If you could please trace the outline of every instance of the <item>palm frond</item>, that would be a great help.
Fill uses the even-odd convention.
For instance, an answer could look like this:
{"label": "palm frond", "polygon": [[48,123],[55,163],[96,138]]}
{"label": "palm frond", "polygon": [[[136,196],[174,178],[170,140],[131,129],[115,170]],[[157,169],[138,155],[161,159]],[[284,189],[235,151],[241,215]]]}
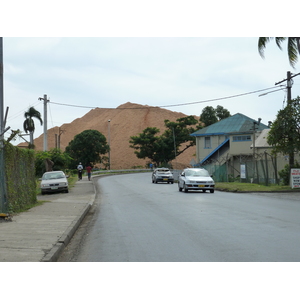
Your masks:
{"label": "palm frond", "polygon": [[298,56],[299,50],[297,43],[297,38],[293,37],[289,37],[291,38],[288,38],[288,43],[287,47],[288,53],[289,62],[292,67],[295,68],[295,64],[296,64],[298,60]]}
{"label": "palm frond", "polygon": [[267,37],[260,37],[258,41],[258,50],[261,57],[264,58],[264,49],[266,48],[266,44],[273,38]]}
{"label": "palm frond", "polygon": [[[283,43],[286,39],[287,41],[287,45],[288,57],[290,65],[294,68],[298,60],[298,56],[300,53],[300,38],[298,37],[275,37],[275,39],[276,45],[280,48],[278,49],[282,50],[282,41]],[[258,50],[261,57],[264,58],[264,51],[266,47],[266,44],[272,39],[274,39],[273,37],[260,37],[258,41]]]}

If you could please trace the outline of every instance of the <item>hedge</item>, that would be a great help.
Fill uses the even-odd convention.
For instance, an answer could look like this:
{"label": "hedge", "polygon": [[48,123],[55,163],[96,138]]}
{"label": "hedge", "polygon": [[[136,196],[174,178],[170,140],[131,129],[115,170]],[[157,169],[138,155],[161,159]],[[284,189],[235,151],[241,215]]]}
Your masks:
{"label": "hedge", "polygon": [[36,193],[35,161],[35,155],[33,150],[27,149],[22,149],[14,146],[6,142],[4,150],[5,170],[6,180],[8,211],[10,213],[17,212],[37,202]]}

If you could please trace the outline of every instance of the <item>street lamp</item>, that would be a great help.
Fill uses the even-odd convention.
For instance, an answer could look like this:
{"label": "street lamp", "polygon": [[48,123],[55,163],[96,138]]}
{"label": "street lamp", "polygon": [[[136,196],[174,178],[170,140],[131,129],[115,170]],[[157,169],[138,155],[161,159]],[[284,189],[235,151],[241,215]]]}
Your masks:
{"label": "street lamp", "polygon": [[109,118],[108,123],[108,139],[109,151],[108,156],[109,170],[111,169],[111,165],[110,152],[110,121],[111,121]]}
{"label": "street lamp", "polygon": [[256,128],[256,125],[259,126],[261,121],[261,118],[258,118],[258,121],[253,121],[253,166],[254,170],[253,177],[253,181],[255,178],[256,172],[256,168],[255,151],[255,143],[256,129],[259,129],[257,128],[259,127]]}

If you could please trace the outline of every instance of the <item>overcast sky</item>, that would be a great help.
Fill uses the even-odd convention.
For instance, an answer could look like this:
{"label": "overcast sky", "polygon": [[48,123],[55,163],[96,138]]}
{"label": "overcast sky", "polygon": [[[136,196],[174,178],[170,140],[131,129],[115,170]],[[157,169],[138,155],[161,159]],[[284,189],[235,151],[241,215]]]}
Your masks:
{"label": "overcast sky", "polygon": [[[173,111],[178,111],[188,115],[200,115],[204,107],[221,105],[229,110],[232,114],[241,113],[255,119],[260,117],[265,124],[274,120],[279,109],[282,109],[286,101],[286,89],[263,96],[258,96],[273,90],[257,91],[276,87],[275,83],[284,79],[288,70],[295,74],[299,72],[299,63],[294,71],[289,65],[286,50],[281,51],[272,40],[265,51],[265,60],[259,55],[257,47],[258,37],[228,38],[223,37],[161,38],[140,37],[64,38],[17,38],[3,37],[4,72],[4,107],[10,107],[7,124],[13,129],[23,129],[24,113],[31,105],[43,114],[43,102],[37,99],[45,94],[50,100],[48,107],[48,128],[68,123],[82,116],[94,107],[107,108],[115,108],[127,101],[144,105],[160,106]],[[300,96],[300,76],[294,78],[292,97]],[[35,138],[43,133],[43,126],[36,122]],[[226,99],[208,101],[221,98]],[[241,94],[247,95],[234,97]]]}
{"label": "overcast sky", "polygon": [[[150,5],[143,4],[139,1],[129,0],[125,3],[115,0],[96,6],[94,1],[87,0],[84,6],[75,5],[74,1],[53,1],[45,8],[39,1],[29,0],[8,2],[0,20],[0,27],[3,33],[4,83],[4,110],[9,107],[7,125],[14,129],[23,129],[24,113],[32,105],[43,115],[43,102],[38,99],[46,94],[50,101],[48,107],[48,128],[72,122],[75,118],[80,118],[93,108],[115,108],[127,102],[161,107],[186,114],[199,116],[205,107],[221,105],[229,110],[231,114],[241,113],[255,119],[261,117],[264,124],[274,120],[278,111],[286,104],[286,89],[260,97],[259,95],[276,88],[275,83],[286,78],[287,70],[295,74],[300,72],[300,63],[294,69],[289,65],[285,42],[281,51],[272,40],[265,49],[265,60],[259,55],[257,45],[259,36],[290,36],[281,30],[287,22],[282,17],[286,8],[272,8],[272,20],[268,21],[263,3],[254,1],[251,5],[244,5],[240,14],[236,1],[219,1],[203,4],[188,0],[181,6],[180,2],[160,1],[152,1]],[[300,96],[300,76],[294,78],[292,97]],[[43,127],[36,121],[35,138],[43,133]],[[257,21],[264,17],[263,27],[253,31]],[[296,36],[294,32],[289,32],[291,36]],[[276,16],[281,16],[278,23]]]}

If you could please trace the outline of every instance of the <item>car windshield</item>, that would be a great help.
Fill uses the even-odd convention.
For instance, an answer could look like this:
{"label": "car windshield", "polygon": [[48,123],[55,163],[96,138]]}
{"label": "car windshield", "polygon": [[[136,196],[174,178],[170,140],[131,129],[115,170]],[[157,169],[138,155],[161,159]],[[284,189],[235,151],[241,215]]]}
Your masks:
{"label": "car windshield", "polygon": [[161,170],[157,170],[158,173],[168,173],[171,171],[167,169],[163,169]]}
{"label": "car windshield", "polygon": [[191,170],[187,170],[185,173],[186,176],[193,176],[197,177],[195,176],[205,177],[209,177],[209,175],[208,171],[204,169],[200,169],[196,170],[190,169]]}
{"label": "car windshield", "polygon": [[44,174],[42,179],[45,180],[49,180],[56,179],[65,178],[65,177],[63,173],[59,172],[60,173],[52,173]]}

